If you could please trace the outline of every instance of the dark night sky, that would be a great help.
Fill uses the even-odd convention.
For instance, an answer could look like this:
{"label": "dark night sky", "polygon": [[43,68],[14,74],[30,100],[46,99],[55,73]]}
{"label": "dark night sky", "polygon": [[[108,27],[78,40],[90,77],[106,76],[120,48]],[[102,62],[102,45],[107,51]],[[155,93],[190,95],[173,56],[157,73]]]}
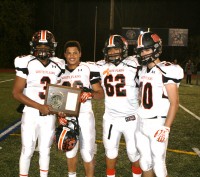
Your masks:
{"label": "dark night sky", "polygon": [[[94,56],[94,44],[95,22],[95,11],[97,6],[97,10],[96,53],[96,60],[102,58],[102,50],[105,40],[110,33],[109,27],[110,19],[110,0],[70,0],[52,0],[47,2],[43,1],[38,1],[36,12],[36,29],[47,29],[54,33],[56,39],[59,43],[57,53],[61,58],[63,50],[62,47],[66,41],[72,39],[79,40],[82,46],[83,55],[82,60],[93,60]],[[121,27],[139,27],[162,28],[189,28],[189,37],[197,35],[199,31],[200,21],[199,9],[200,5],[199,0],[188,0],[182,1],[174,0],[169,2],[169,0],[115,0],[114,33],[118,33],[121,34]],[[178,49],[178,54],[182,53],[182,49]],[[175,55],[174,49],[169,53]]]}

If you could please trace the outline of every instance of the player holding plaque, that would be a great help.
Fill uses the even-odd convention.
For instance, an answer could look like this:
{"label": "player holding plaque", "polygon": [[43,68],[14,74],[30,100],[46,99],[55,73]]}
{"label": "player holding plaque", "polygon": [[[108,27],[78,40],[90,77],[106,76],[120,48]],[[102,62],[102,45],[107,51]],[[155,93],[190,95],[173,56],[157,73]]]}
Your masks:
{"label": "player holding plaque", "polygon": [[[104,93],[99,81],[100,80],[100,76],[99,72],[96,72],[95,68],[89,64],[84,62],[80,62],[81,52],[81,47],[78,41],[67,41],[64,47],[64,55],[66,59],[67,63],[66,67],[65,72],[61,77],[61,85],[73,87],[82,89],[81,97],[81,103],[80,112],[78,118],[80,129],[79,141],[76,145],[71,151],[67,151],[66,153],[68,169],[68,177],[76,177],[76,173],[77,157],[78,146],[80,145],[80,150],[82,158],[84,162],[85,176],[90,177],[94,177],[94,153],[96,132],[95,129],[95,120],[92,108],[91,99],[100,99],[104,98]],[[67,123],[67,119],[75,119],[75,117],[59,117],[58,120],[60,124],[64,125]]]}
{"label": "player holding plaque", "polygon": [[31,55],[16,57],[15,62],[16,76],[13,88],[13,94],[14,98],[25,105],[25,108],[23,109],[21,131],[22,143],[22,147],[19,165],[20,169],[19,168],[20,177],[28,176],[31,158],[35,149],[37,139],[38,141],[39,155],[39,159],[40,177],[47,177],[48,175],[50,156],[50,148],[52,144],[55,130],[55,123],[56,119],[55,115],[49,115],[52,108],[48,105],[44,104],[45,95],[47,84],[55,84],[59,81],[60,76],[64,70],[65,65],[65,61],[54,56],[57,44],[54,37],[52,33],[46,30],[40,30],[34,34],[30,43],[31,49]]}

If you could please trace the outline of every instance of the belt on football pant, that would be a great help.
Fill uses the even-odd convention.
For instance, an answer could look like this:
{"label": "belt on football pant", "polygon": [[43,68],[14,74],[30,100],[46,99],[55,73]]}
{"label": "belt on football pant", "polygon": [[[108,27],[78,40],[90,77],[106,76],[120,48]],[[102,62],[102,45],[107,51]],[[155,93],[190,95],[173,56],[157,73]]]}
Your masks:
{"label": "belt on football pant", "polygon": [[154,116],[156,117],[146,118],[149,119],[153,119],[162,118],[166,118],[166,116]]}

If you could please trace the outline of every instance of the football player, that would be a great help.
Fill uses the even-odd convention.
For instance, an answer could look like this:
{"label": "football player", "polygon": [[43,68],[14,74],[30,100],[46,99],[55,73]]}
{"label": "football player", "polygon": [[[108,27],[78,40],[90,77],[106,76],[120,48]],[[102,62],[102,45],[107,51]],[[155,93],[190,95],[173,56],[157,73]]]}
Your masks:
{"label": "football player", "polygon": [[167,172],[165,160],[168,141],[168,137],[170,132],[170,128],[175,118],[179,105],[179,101],[178,88],[181,81],[183,77],[183,70],[179,65],[175,65],[165,61],[161,62],[159,58],[162,52],[162,41],[160,37],[156,34],[152,32],[145,32],[139,35],[137,43],[137,55],[139,63],[143,66],[140,74],[139,81],[140,89],[139,94],[141,99],[141,103],[138,111],[139,121],[138,126],[138,130],[136,133],[136,138],[137,146],[141,155],[140,160],[140,165],[143,171],[145,177],[154,177],[154,172],[157,177],[167,177]]}
{"label": "football player", "polygon": [[101,76],[102,84],[105,94],[105,112],[103,116],[103,141],[105,149],[106,157],[106,173],[107,177],[115,177],[116,171],[116,164],[117,160],[120,141],[122,135],[124,136],[126,144],[126,148],[129,159],[131,163],[131,169],[133,177],[141,177],[142,172],[139,166],[139,154],[136,148],[135,140],[134,136],[137,124],[137,119],[135,115],[137,110],[139,106],[138,97],[138,73],[139,65],[136,58],[133,56],[128,56],[128,44],[126,40],[122,36],[115,34],[117,35],[112,35],[106,40],[104,50],[103,48],[104,60],[98,61],[97,64],[100,70]]}
{"label": "football player", "polygon": [[[68,171],[68,177],[76,177],[76,173],[77,163],[78,158],[77,156],[78,149],[79,145],[82,158],[84,162],[85,174],[86,177],[94,177],[94,161],[95,143],[96,137],[95,124],[95,120],[92,108],[91,99],[100,99],[104,98],[104,93],[100,83],[100,75],[95,68],[95,66],[80,61],[81,55],[81,47],[79,41],[67,41],[64,46],[64,54],[67,63],[66,67],[65,72],[61,77],[61,85],[73,87],[80,88],[82,89],[81,98],[81,105],[78,120],[80,128],[79,140],[74,148],[70,151],[66,152]],[[64,117],[62,116],[57,119],[61,125],[67,124],[67,119],[77,119],[74,117]]]}
{"label": "football player", "polygon": [[56,84],[64,70],[65,65],[65,61],[54,56],[57,43],[55,41],[54,35],[50,31],[46,30],[40,30],[34,34],[30,43],[31,49],[31,55],[16,57],[14,62],[16,71],[16,75],[12,93],[14,98],[25,105],[22,116],[21,134],[22,140],[22,147],[20,159],[19,164],[19,176],[27,177],[29,173],[29,169],[31,158],[35,149],[37,139],[38,141],[39,155],[39,159],[40,177],[47,177],[48,175],[50,156],[50,148],[52,144],[55,128],[55,123],[56,119],[55,115],[50,115],[51,106],[44,104],[45,94],[46,89],[48,84]]}

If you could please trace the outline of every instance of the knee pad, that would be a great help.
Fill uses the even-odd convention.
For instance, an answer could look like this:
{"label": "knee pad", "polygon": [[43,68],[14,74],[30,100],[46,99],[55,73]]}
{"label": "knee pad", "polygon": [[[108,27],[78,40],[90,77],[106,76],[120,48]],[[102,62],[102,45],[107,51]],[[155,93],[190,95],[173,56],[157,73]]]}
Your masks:
{"label": "knee pad", "polygon": [[118,155],[118,149],[116,148],[112,148],[114,149],[106,149],[106,156],[110,159],[115,159]]}
{"label": "knee pad", "polygon": [[133,152],[135,153],[131,152],[131,154],[129,151],[127,152],[129,160],[132,162],[133,162],[137,161],[140,157],[139,153],[137,152]]}
{"label": "knee pad", "polygon": [[94,155],[94,151],[93,150],[81,149],[81,152],[80,150],[82,158],[84,162],[91,162],[93,159]]}
{"label": "knee pad", "polygon": [[49,147],[47,148],[39,148],[39,152],[41,157],[46,157],[50,155],[50,148]]}
{"label": "knee pad", "polygon": [[71,158],[75,157],[78,151],[79,143],[77,142],[76,146],[71,150],[66,152],[66,156],[67,158]]}
{"label": "knee pad", "polygon": [[141,158],[140,157],[140,161],[139,161],[141,169],[144,171],[148,171],[152,169],[153,167],[152,162],[151,162],[145,159]]}
{"label": "knee pad", "polygon": [[27,159],[30,159],[33,155],[34,149],[36,148],[31,147],[33,148],[22,147],[21,156]]}

